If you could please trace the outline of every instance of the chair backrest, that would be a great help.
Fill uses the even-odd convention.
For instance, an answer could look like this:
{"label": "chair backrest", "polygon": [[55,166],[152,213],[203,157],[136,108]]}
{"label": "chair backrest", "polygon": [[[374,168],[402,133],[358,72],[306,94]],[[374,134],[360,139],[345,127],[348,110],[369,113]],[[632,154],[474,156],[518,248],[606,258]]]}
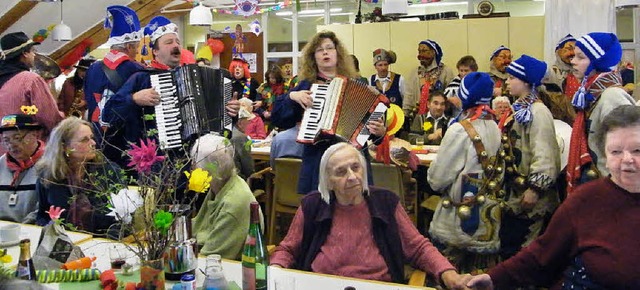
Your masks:
{"label": "chair backrest", "polygon": [[393,164],[386,165],[382,163],[371,163],[373,180],[373,185],[377,187],[385,188],[392,191],[398,195],[403,206],[405,205],[405,190],[403,181],[402,170],[397,166]]}
{"label": "chair backrest", "polygon": [[298,179],[301,167],[302,160],[294,158],[276,158],[274,186],[274,193],[275,201],[277,204],[295,207],[299,206],[302,195],[297,193]]}

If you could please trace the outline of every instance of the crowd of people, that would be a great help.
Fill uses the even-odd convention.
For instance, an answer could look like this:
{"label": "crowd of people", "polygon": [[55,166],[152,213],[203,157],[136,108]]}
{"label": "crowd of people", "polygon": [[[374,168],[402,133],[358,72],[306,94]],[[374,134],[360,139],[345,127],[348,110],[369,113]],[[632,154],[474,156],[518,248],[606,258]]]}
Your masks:
{"label": "crowd of people", "polygon": [[[640,256],[634,249],[640,218],[640,109],[625,89],[618,67],[623,49],[614,33],[593,32],[577,38],[567,34],[555,47],[557,58],[553,65],[524,54],[513,61],[514,52],[501,44],[489,55],[490,71],[479,72],[475,56],[461,56],[454,70],[442,62],[443,48],[430,38],[417,44],[417,67],[406,76],[389,69],[398,60],[395,52],[380,47],[371,53],[376,74],[361,77],[358,61],[332,31],[321,31],[312,37],[302,50],[298,75],[290,82],[278,67],[268,67],[263,84],[251,76],[246,60],[238,54],[231,62],[228,73],[234,98],[225,105],[225,113],[233,118],[232,136],[205,134],[184,150],[163,152],[168,159],[186,155],[192,162],[189,166],[209,171],[215,178],[194,212],[193,233],[203,254],[219,254],[226,258],[239,260],[249,222],[249,203],[256,201],[246,181],[258,166],[249,154],[251,140],[271,138],[271,168],[275,168],[275,157],[293,157],[302,159],[296,191],[304,196],[287,233],[271,258],[271,265],[337,275],[405,283],[405,263],[430,274],[434,283],[450,289],[506,289],[535,286],[556,289],[640,289],[640,271],[632,265]],[[4,58],[0,65],[0,219],[14,222],[47,225],[50,205],[66,209],[61,216],[79,230],[117,238],[118,220],[107,214],[108,197],[94,193],[102,185],[125,183],[136,174],[125,170],[132,160],[124,152],[157,129],[153,108],[161,102],[160,94],[151,82],[151,74],[170,71],[184,64],[178,26],[162,15],[141,26],[133,9],[117,5],[106,8],[112,19],[110,50],[102,60],[81,59],[56,100],[44,79],[32,71],[37,44],[21,32],[5,34],[0,41]],[[329,84],[334,78],[352,78],[399,108],[392,121],[384,117],[364,124],[371,136],[362,150],[337,137],[310,144],[296,143],[303,115],[312,105],[313,85]],[[421,233],[413,224],[396,193],[375,186],[370,163],[379,161],[412,169],[420,194],[441,195],[427,231]],[[416,146],[441,145],[437,156],[427,169],[384,157],[393,137]],[[148,67],[134,60],[141,44],[154,55]],[[557,136],[556,122],[571,122],[571,136]],[[570,144],[567,160],[563,162],[559,138]],[[368,147],[376,148],[373,158]]]}

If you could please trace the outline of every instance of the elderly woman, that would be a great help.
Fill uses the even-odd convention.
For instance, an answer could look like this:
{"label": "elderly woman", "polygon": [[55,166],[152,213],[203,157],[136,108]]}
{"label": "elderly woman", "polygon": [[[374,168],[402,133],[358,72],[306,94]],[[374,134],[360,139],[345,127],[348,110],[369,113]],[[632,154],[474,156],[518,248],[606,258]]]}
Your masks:
{"label": "elderly woman", "polygon": [[[296,123],[301,121],[305,110],[312,106],[311,88],[313,83],[322,84],[330,83],[332,79],[338,76],[353,78],[357,77],[353,64],[345,47],[332,31],[323,31],[316,34],[305,46],[302,53],[302,67],[299,75],[300,83],[288,93],[277,97],[274,106],[271,118],[272,124],[281,129],[286,129],[294,127]],[[305,194],[317,188],[318,184],[319,166],[322,155],[333,142],[321,142],[317,144],[305,145],[302,159],[302,167],[298,184],[298,193]],[[380,140],[387,131],[381,119],[368,122],[367,127],[373,136],[378,136],[375,140]]]}
{"label": "elderly woman", "polygon": [[606,155],[606,165],[611,174],[578,187],[560,206],[553,216],[544,234],[515,256],[498,265],[486,274],[476,277],[467,285],[478,287],[477,289],[510,289],[517,286],[532,285],[554,289],[613,289],[640,289],[640,268],[636,266],[640,258],[638,248],[640,221],[640,108],[632,105],[624,105],[613,110],[603,120],[596,137],[599,141],[598,148]]}
{"label": "elderly woman", "polygon": [[120,170],[116,165],[103,158],[95,149],[95,143],[91,124],[76,117],[69,117],[56,126],[53,130],[47,143],[43,157],[35,164],[40,178],[36,184],[36,188],[39,198],[39,207],[37,215],[37,225],[45,225],[51,220],[46,212],[52,206],[61,207],[67,210],[60,216],[81,230],[87,231],[98,234],[105,234],[115,222],[114,218],[106,215],[109,211],[107,207],[108,197],[106,192],[99,192],[114,184],[125,184],[119,174]]}
{"label": "elderly woman", "polygon": [[574,49],[575,55],[570,62],[576,70],[576,76],[583,79],[581,86],[571,102],[576,110],[576,116],[573,126],[567,169],[568,195],[575,186],[600,176],[606,176],[610,173],[605,164],[604,152],[596,145],[598,141],[592,133],[596,131],[605,116],[616,107],[635,103],[634,99],[622,89],[622,81],[619,72],[611,70],[620,62],[622,55],[622,47],[614,33],[605,33],[593,32],[579,38]]}
{"label": "elderly woman", "polygon": [[250,223],[250,203],[256,200],[246,182],[237,175],[234,163],[234,150],[227,138],[210,134],[199,138],[192,147],[190,154],[195,167],[207,170],[213,177],[210,188],[200,209],[193,221],[193,232],[203,255],[220,254],[223,258],[237,260],[241,259],[241,254]]}
{"label": "elderly woman", "polygon": [[465,289],[462,285],[456,283],[460,277],[452,266],[425,237],[421,235],[413,225],[400,203],[397,195],[387,190],[372,187],[368,187],[365,160],[358,150],[346,143],[338,143],[328,148],[323,155],[320,165],[320,183],[318,189],[304,197],[285,238],[277,248],[271,258],[271,265],[329,274],[382,281],[404,282],[404,263],[408,262],[415,267],[428,272],[439,278],[450,289]]}
{"label": "elderly woman", "polygon": [[501,120],[503,116],[509,116],[512,111],[511,107],[511,103],[508,97],[504,96],[499,96],[494,98],[491,102],[491,106],[493,111],[494,111],[496,116],[496,120],[499,121]]}

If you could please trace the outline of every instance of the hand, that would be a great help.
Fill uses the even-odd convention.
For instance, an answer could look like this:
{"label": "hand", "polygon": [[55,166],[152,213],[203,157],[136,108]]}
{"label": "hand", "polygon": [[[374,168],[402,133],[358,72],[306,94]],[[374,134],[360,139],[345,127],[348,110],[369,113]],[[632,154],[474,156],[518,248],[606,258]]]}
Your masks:
{"label": "hand", "polygon": [[160,102],[160,96],[157,91],[153,88],[148,88],[150,89],[144,89],[134,93],[132,97],[134,102],[135,103],[140,106],[155,106],[159,104]]}
{"label": "hand", "polygon": [[255,101],[254,103],[253,101],[253,106],[254,110],[259,108],[262,107],[263,101]]}
{"label": "hand", "polygon": [[473,277],[469,274],[460,275],[454,270],[449,270],[442,273],[441,278],[447,289],[454,290],[462,290],[469,289],[467,286],[468,281]]}
{"label": "hand", "polygon": [[434,133],[430,134],[427,135],[427,139],[430,141],[436,141],[442,138],[442,129],[440,128],[441,129],[437,129]]}
{"label": "hand", "polygon": [[269,119],[271,115],[272,114],[268,111],[264,111],[263,116],[265,119]]}
{"label": "hand", "polygon": [[381,118],[377,120],[373,120],[369,121],[366,125],[371,134],[372,134],[379,137],[385,136],[383,135],[386,134],[386,128],[384,123]]}
{"label": "hand", "polygon": [[493,290],[493,284],[491,278],[488,274],[482,274],[480,275],[474,276],[467,282],[466,286],[477,290]]}
{"label": "hand", "polygon": [[502,94],[502,88],[494,88],[493,91],[493,96],[496,97],[501,96]]}
{"label": "hand", "polygon": [[236,117],[240,108],[240,103],[237,99],[233,99],[229,101],[225,107],[226,112],[229,116],[234,117]]}
{"label": "hand", "polygon": [[533,190],[529,188],[524,193],[521,203],[522,208],[526,211],[530,211],[536,204],[539,198],[538,193]]}
{"label": "hand", "polygon": [[312,106],[312,102],[313,102],[311,95],[312,92],[308,90],[304,90],[300,91],[290,92],[290,99],[294,101],[299,104],[302,108],[306,110],[308,108]]}

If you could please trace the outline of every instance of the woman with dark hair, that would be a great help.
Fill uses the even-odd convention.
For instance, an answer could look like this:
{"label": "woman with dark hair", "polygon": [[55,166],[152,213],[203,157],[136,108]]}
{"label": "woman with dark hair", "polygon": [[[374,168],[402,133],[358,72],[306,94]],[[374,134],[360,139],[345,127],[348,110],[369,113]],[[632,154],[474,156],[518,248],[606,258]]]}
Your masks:
{"label": "woman with dark hair", "polygon": [[[334,78],[338,76],[352,78],[357,77],[353,64],[347,51],[342,42],[330,31],[323,31],[318,33],[307,43],[302,52],[302,63],[299,75],[300,83],[288,93],[277,97],[274,106],[271,118],[272,124],[281,129],[286,129],[294,127],[296,123],[301,121],[305,110],[312,106],[311,88],[313,83],[328,84]],[[299,176],[298,187],[298,193],[305,194],[316,189],[318,185],[319,167],[321,157],[325,150],[336,142],[321,142],[317,144],[305,145],[302,161],[302,168]],[[366,126],[372,134],[381,138],[386,132],[384,124],[381,120],[372,120]]]}
{"label": "woman with dark hair", "polygon": [[269,69],[265,72],[265,82],[260,85],[257,90],[257,93],[261,95],[262,101],[261,105],[264,111],[263,115],[265,119],[269,119],[272,109],[273,104],[275,101],[276,97],[286,93],[285,88],[285,81],[282,72],[278,66],[274,65]]}
{"label": "woman with dark hair", "polygon": [[126,184],[118,166],[103,158],[101,154],[95,149],[95,143],[91,124],[76,117],[69,117],[56,126],[52,132],[47,143],[44,154],[36,164],[36,168],[40,177],[36,184],[36,191],[39,197],[39,207],[37,215],[37,224],[43,226],[51,220],[47,212],[51,206],[60,207],[67,210],[62,213],[61,218],[77,227],[78,229],[98,234],[117,233],[117,229],[109,231],[115,220],[113,216],[107,216],[109,209],[107,208],[109,193],[100,191],[105,189],[112,188],[114,184]]}
{"label": "woman with dark hair", "polygon": [[63,85],[57,100],[58,110],[62,112],[67,116],[73,116],[86,119],[85,114],[88,105],[84,99],[84,80],[88,69],[92,63],[96,61],[96,59],[92,57],[88,57],[80,60],[78,64],[75,66],[76,70],[74,76],[66,79]]}
{"label": "woman with dark hair", "polygon": [[636,266],[640,258],[638,248],[640,221],[640,108],[633,105],[623,105],[614,109],[602,120],[600,129],[595,135],[599,149],[605,154],[606,166],[610,172],[610,176],[600,178],[580,186],[563,202],[554,214],[544,234],[513,257],[497,265],[486,274],[474,277],[467,285],[476,289],[512,289],[520,286],[531,285],[556,289],[640,289],[640,268]]}

